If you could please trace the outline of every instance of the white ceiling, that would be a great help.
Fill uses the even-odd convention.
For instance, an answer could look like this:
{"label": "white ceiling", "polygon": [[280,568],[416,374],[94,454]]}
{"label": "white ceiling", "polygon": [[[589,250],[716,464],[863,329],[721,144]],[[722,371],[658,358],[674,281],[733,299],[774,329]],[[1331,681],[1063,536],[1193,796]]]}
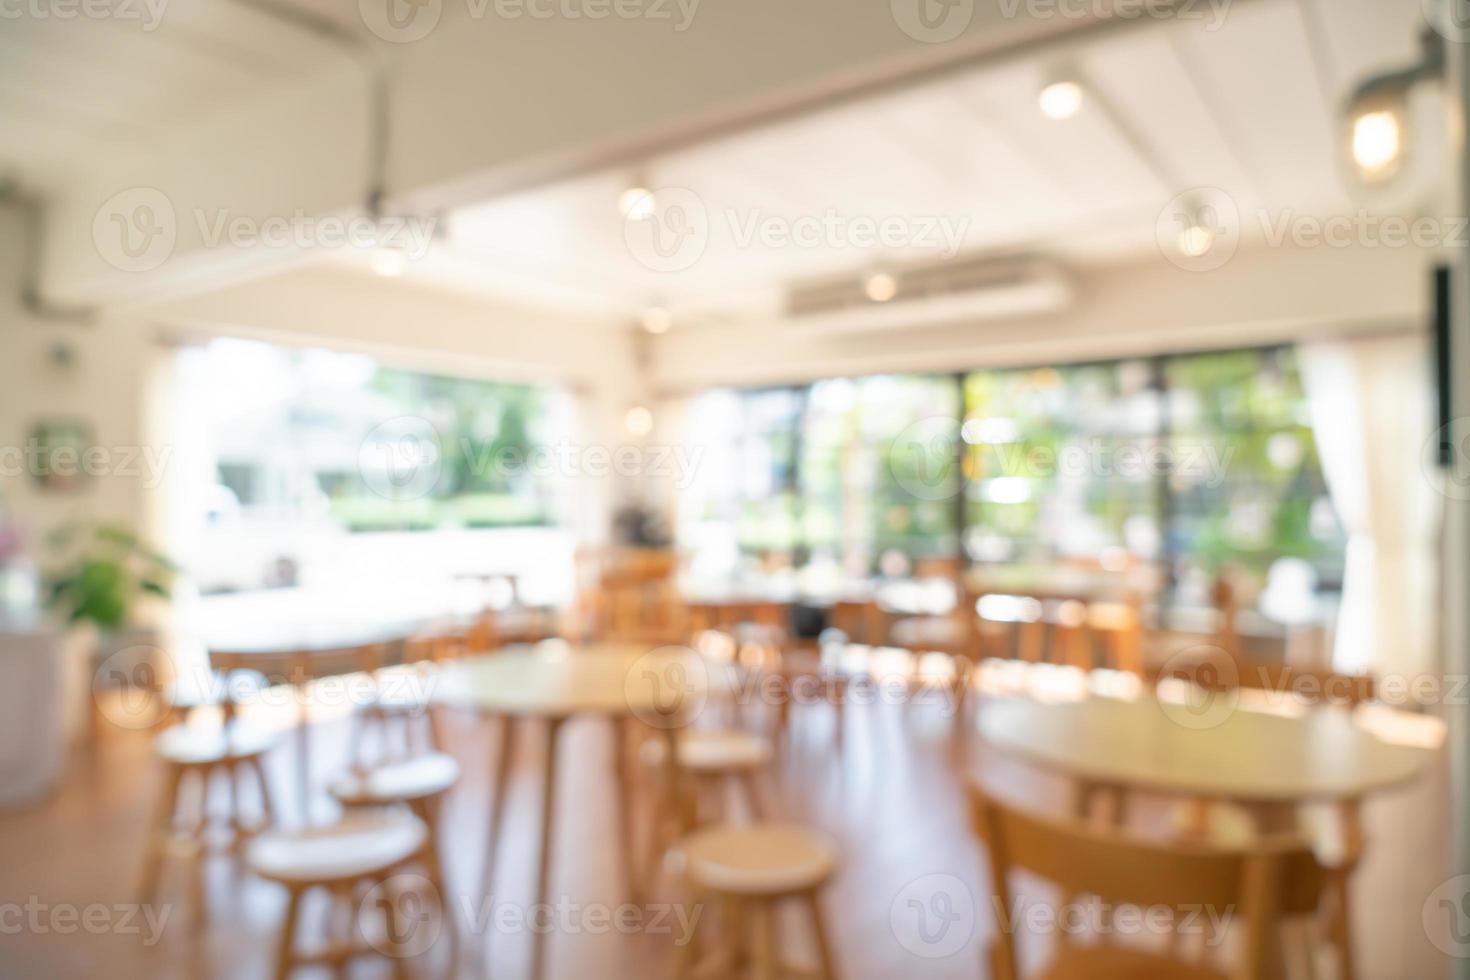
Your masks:
{"label": "white ceiling", "polygon": [[[448,238],[407,270],[412,278],[568,310],[630,315],[654,301],[691,320],[768,313],[779,309],[786,286],[811,277],[858,275],[878,264],[934,260],[934,249],[742,245],[734,232],[752,217],[907,218],[916,233],[930,215],[963,223],[965,252],[1041,248],[1079,262],[1158,249],[1154,223],[1171,197],[1194,186],[1219,187],[1250,217],[1260,209],[1322,215],[1352,213],[1362,192],[1342,176],[1334,120],[1347,93],[1364,75],[1415,59],[1421,19],[1419,0],[1255,0],[1231,5],[1220,29],[1208,32],[1200,22],[1144,22],[1097,37],[1083,47],[979,67],[899,91],[710,142],[645,162],[638,179],[647,186],[693,190],[709,218],[708,242],[698,262],[674,272],[647,268],[629,248],[616,197],[636,176],[630,169],[593,174],[462,209],[450,216]],[[1415,118],[1432,120],[1391,198],[1367,203],[1397,213],[1423,204],[1436,189],[1444,150],[1435,106],[1420,106]],[[1093,93],[1079,116],[1051,121],[1038,112],[1036,94],[1050,75],[1065,68],[1084,80]],[[1246,217],[1243,238],[1260,222]]]}
{"label": "white ceiling", "polygon": [[[405,274],[418,282],[559,310],[626,317],[657,301],[689,320],[770,314],[794,281],[859,274],[878,265],[934,261],[935,249],[741,244],[732,225],[756,219],[878,220],[897,216],[916,234],[932,218],[963,229],[963,251],[1041,249],[1078,262],[1156,250],[1155,223],[1168,200],[1192,186],[1221,187],[1247,215],[1259,208],[1337,215],[1357,207],[1356,188],[1341,178],[1333,120],[1346,94],[1365,74],[1414,59],[1422,17],[1420,0],[1233,0],[1218,31],[1199,22],[1139,21],[1079,46],[994,63],[646,160],[638,177],[648,186],[692,191],[711,221],[700,260],[675,272],[648,268],[629,247],[616,199],[635,176],[631,169],[596,173],[460,209],[448,217],[448,234]],[[45,191],[76,168],[137,150],[248,99],[268,97],[344,60],[331,43],[252,9],[249,0],[171,0],[155,31],[129,21],[23,17],[0,21],[0,172]],[[1392,198],[1370,202],[1379,209],[1420,207],[1436,189],[1445,148],[1434,98],[1419,108],[1421,142]],[[1064,68],[1085,81],[1092,93],[1078,117],[1058,123],[1039,114],[1035,95],[1045,80]],[[279,0],[312,10],[361,32],[351,0]],[[324,260],[363,267],[368,257],[343,249]]]}
{"label": "white ceiling", "polygon": [[[25,15],[0,21],[0,176],[12,176],[31,188],[47,189],[61,185],[69,174],[110,155],[147,152],[172,132],[249,100],[284,88],[344,59],[328,42],[252,8],[240,0],[137,0],[117,7],[128,16],[97,18]],[[289,0],[300,7],[331,7],[329,0]],[[22,11],[60,7],[42,2],[15,7]],[[154,23],[149,5],[162,14]]]}

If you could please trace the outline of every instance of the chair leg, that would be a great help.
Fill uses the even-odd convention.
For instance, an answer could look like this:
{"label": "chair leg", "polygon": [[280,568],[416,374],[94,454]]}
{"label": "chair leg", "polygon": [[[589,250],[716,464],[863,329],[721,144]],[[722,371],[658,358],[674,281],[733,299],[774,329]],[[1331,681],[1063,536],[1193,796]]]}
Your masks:
{"label": "chair leg", "polygon": [[258,757],[253,757],[246,760],[246,764],[255,774],[260,797],[263,816],[267,826],[274,825],[278,818],[274,800],[264,768],[262,759]]}
{"label": "chair leg", "polygon": [[452,975],[458,964],[459,944],[455,906],[446,882],[439,847],[439,799],[418,801],[411,806],[414,812],[428,828],[429,832],[421,858],[429,882],[438,893],[443,924],[449,940],[449,960]]}
{"label": "chair leg", "polygon": [[[695,924],[689,935],[685,937],[683,943],[676,943],[673,955],[671,974],[673,980],[685,980],[692,976],[698,951],[700,928],[699,919],[690,919],[693,911],[689,903],[685,903],[684,921],[694,921]],[[697,905],[699,895],[691,896]]]}
{"label": "chair leg", "polygon": [[294,887],[289,890],[288,901],[276,958],[275,980],[286,980],[295,962],[295,954],[294,950],[303,889]]}
{"label": "chair leg", "polygon": [[171,833],[171,827],[177,805],[178,793],[183,770],[179,766],[169,765],[166,770],[147,844],[140,879],[139,889],[140,903],[146,903],[155,894],[167,843]]}
{"label": "chair leg", "polygon": [[774,912],[773,903],[766,900],[753,902],[753,947],[756,976],[761,980],[776,980],[778,969],[776,957]]}
{"label": "chair leg", "polygon": [[1351,911],[1350,896],[1350,870],[1346,868],[1332,870],[1327,884],[1332,896],[1330,926],[1330,938],[1338,953],[1338,975],[1341,980],[1356,980],[1357,973],[1352,941],[1350,918]]}
{"label": "chair leg", "polygon": [[837,975],[833,958],[833,949],[826,929],[817,891],[811,890],[802,897],[808,911],[818,956],[819,976],[822,980],[835,980]]}
{"label": "chair leg", "polygon": [[739,779],[744,790],[749,811],[752,817],[757,821],[771,819],[773,814],[768,806],[761,788],[757,772],[753,770],[746,770],[740,774]]}

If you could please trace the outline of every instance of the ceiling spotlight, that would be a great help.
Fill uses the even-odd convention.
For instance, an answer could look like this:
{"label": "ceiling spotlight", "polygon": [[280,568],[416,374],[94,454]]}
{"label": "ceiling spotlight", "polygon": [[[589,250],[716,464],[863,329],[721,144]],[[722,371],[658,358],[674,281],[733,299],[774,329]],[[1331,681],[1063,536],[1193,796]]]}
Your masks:
{"label": "ceiling spotlight", "polygon": [[1066,120],[1076,115],[1081,108],[1084,98],[1082,86],[1078,82],[1071,80],[1059,80],[1046,85],[1040,92],[1038,97],[1039,107],[1044,115],[1053,120]]}
{"label": "ceiling spotlight", "polygon": [[625,417],[625,428],[631,434],[637,436],[643,436],[651,432],[653,425],[653,416],[649,409],[641,405],[636,405],[629,409]]}
{"label": "ceiling spotlight", "polygon": [[1383,108],[1364,112],[1353,119],[1351,126],[1351,153],[1362,177],[1370,183],[1387,179],[1397,170],[1403,151],[1403,126],[1400,112],[1394,108]]}
{"label": "ceiling spotlight", "polygon": [[872,302],[883,303],[892,300],[898,291],[898,284],[896,279],[892,274],[885,272],[875,272],[867,277],[863,285],[865,294]]}
{"label": "ceiling spotlight", "polygon": [[672,327],[672,318],[670,312],[662,306],[651,306],[644,310],[641,320],[642,326],[648,333],[657,335],[665,333]]}
{"label": "ceiling spotlight", "polygon": [[383,246],[374,250],[370,259],[371,267],[375,273],[383,277],[394,278],[402,274],[406,265],[406,257],[404,251],[394,246]]}
{"label": "ceiling spotlight", "polygon": [[1215,238],[1215,232],[1201,224],[1195,222],[1182,230],[1178,237],[1178,248],[1183,255],[1190,258],[1198,258],[1208,253],[1214,244]]}
{"label": "ceiling spotlight", "polygon": [[632,220],[642,220],[652,216],[654,212],[655,202],[654,192],[639,184],[635,183],[620,194],[618,201],[619,210],[625,218]]}
{"label": "ceiling spotlight", "polygon": [[1345,119],[1347,130],[1346,146],[1354,166],[1362,180],[1370,184],[1384,182],[1399,171],[1410,142],[1408,130],[1408,99],[1411,89],[1421,81],[1443,77],[1445,62],[1443,36],[1434,29],[1426,29],[1421,35],[1421,54],[1418,62],[1405,68],[1370,77],[1356,88],[1346,104]]}

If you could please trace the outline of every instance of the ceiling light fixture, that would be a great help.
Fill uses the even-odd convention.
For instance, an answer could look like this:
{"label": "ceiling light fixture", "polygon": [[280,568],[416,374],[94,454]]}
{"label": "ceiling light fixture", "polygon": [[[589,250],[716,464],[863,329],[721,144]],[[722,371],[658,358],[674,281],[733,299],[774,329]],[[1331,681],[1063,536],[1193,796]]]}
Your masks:
{"label": "ceiling light fixture", "polygon": [[665,333],[672,327],[672,318],[668,309],[664,307],[655,305],[644,310],[641,319],[642,326],[648,333],[658,335]]}
{"label": "ceiling light fixture", "polygon": [[627,188],[619,195],[618,204],[619,210],[626,219],[633,220],[642,220],[652,216],[656,203],[654,193],[639,182],[635,181],[633,185]]}
{"label": "ceiling light fixture", "polygon": [[1038,98],[1039,107],[1047,118],[1060,121],[1072,118],[1080,111],[1084,100],[1084,92],[1080,83],[1071,79],[1059,79],[1048,84],[1041,89]]}
{"label": "ceiling light fixture", "polygon": [[392,246],[381,246],[373,251],[370,261],[373,271],[382,277],[395,278],[402,274],[406,265],[406,256],[402,249]]}
{"label": "ceiling light fixture", "polygon": [[898,289],[898,284],[896,279],[892,274],[882,271],[873,273],[866,278],[863,285],[865,295],[872,301],[878,303],[884,303],[890,301],[896,296]]}
{"label": "ceiling light fixture", "polygon": [[1433,29],[1426,29],[1421,35],[1421,56],[1418,62],[1406,68],[1370,77],[1357,87],[1347,102],[1345,114],[1347,151],[1360,178],[1367,184],[1380,184],[1391,178],[1401,169],[1409,145],[1408,96],[1413,87],[1422,81],[1443,77],[1445,63],[1443,37]]}
{"label": "ceiling light fixture", "polygon": [[653,425],[653,416],[649,409],[641,405],[635,405],[629,409],[625,417],[625,428],[631,434],[637,436],[644,436],[651,432]]}

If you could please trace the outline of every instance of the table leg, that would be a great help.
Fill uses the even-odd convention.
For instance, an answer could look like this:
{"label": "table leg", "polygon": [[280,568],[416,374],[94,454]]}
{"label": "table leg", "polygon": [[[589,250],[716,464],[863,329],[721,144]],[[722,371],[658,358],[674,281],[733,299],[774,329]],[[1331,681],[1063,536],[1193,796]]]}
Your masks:
{"label": "table leg", "polygon": [[[1295,804],[1287,803],[1253,801],[1246,804],[1258,835],[1263,837],[1295,832],[1298,828],[1297,810]],[[1264,969],[1262,974],[1263,980],[1289,977],[1287,950],[1281,928],[1269,929],[1265,939],[1265,953],[1262,960]]]}
{"label": "table leg", "polygon": [[493,876],[497,853],[499,830],[504,810],[515,746],[515,721],[510,715],[501,715],[500,720],[500,734],[497,761],[491,790],[492,796],[486,830],[484,860],[482,872],[480,894],[486,898],[493,893],[494,880]]}
{"label": "table leg", "polygon": [[[533,910],[547,908],[547,898],[550,881],[550,861],[555,809],[557,737],[564,718],[551,717],[546,719],[545,749],[543,767],[542,808],[542,823],[539,850],[536,900]],[[545,975],[545,948],[549,929],[541,929],[534,932],[530,974],[532,980],[541,980]]]}
{"label": "table leg", "polygon": [[300,795],[299,805],[303,828],[311,824],[310,739],[310,720],[308,706],[304,698],[299,702],[299,706],[295,737],[297,751],[298,791]]}
{"label": "table leg", "polygon": [[641,902],[639,877],[635,863],[635,849],[629,779],[629,759],[631,726],[627,718],[613,718],[614,791],[616,796],[615,811],[619,826],[616,828],[618,845],[622,852],[623,871],[627,893],[635,905]]}

